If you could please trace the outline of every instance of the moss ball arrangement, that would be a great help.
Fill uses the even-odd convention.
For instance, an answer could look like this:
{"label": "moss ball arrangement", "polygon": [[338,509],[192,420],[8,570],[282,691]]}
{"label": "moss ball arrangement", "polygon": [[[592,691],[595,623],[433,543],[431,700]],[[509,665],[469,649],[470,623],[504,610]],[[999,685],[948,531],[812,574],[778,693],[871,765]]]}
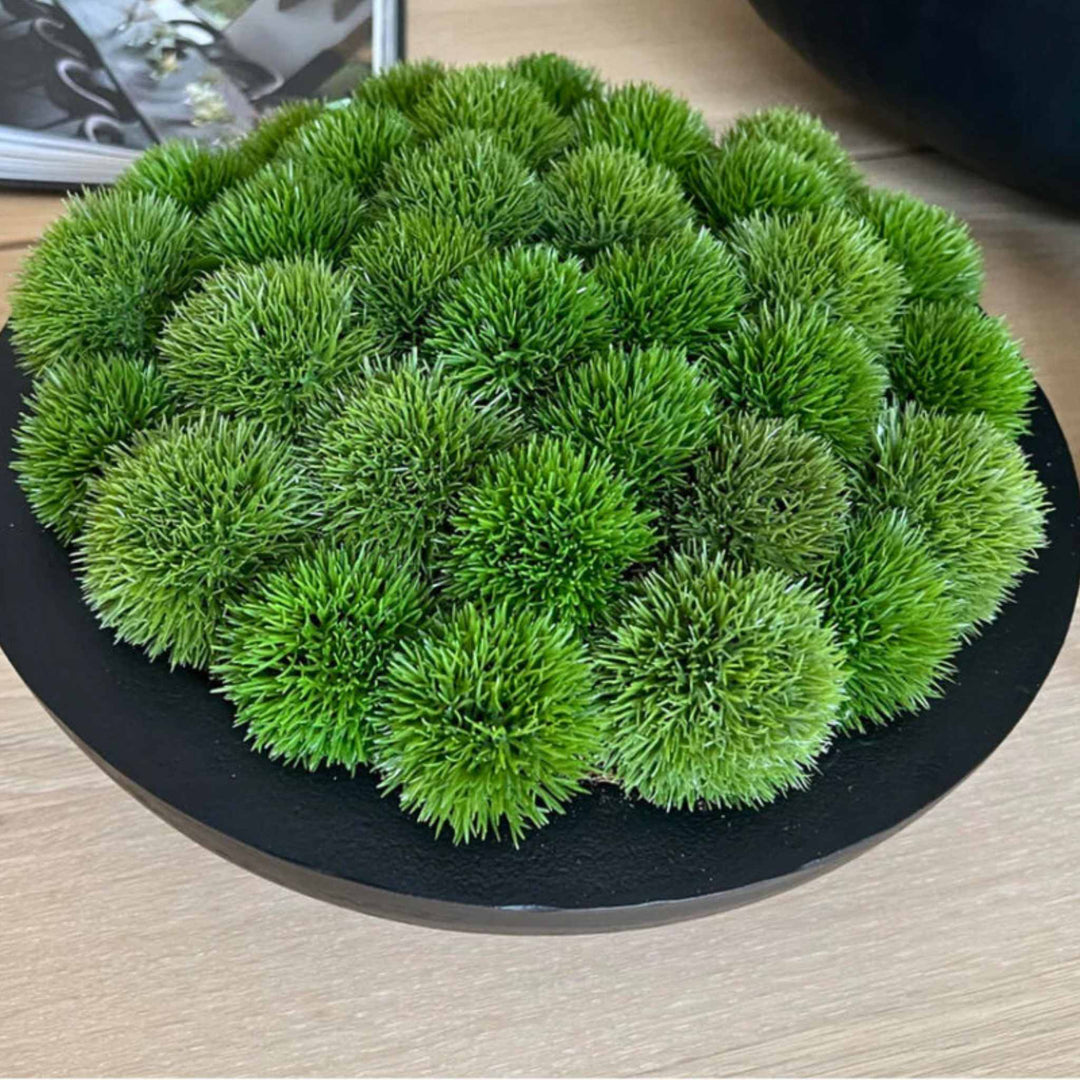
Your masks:
{"label": "moss ball arrangement", "polygon": [[788,107],[761,111],[716,136],[703,116],[675,93],[640,83],[613,89],[579,62],[545,53],[455,71],[430,60],[401,65],[363,83],[348,102],[286,103],[232,147],[167,144],[146,153],[113,190],[77,197],[25,264],[11,302],[18,361],[35,381],[16,435],[16,473],[34,513],[71,550],[87,603],[115,636],[173,664],[208,669],[255,749],[291,767],[370,771],[406,811],[457,841],[501,837],[517,843],[597,782],[671,810],[756,807],[812,783],[819,758],[837,741],[917,712],[947,687],[955,653],[997,615],[1045,541],[1046,497],[1017,440],[1026,430],[1035,381],[1006,325],[980,309],[980,250],[961,221],[902,192],[871,191],[837,139],[814,118]]}

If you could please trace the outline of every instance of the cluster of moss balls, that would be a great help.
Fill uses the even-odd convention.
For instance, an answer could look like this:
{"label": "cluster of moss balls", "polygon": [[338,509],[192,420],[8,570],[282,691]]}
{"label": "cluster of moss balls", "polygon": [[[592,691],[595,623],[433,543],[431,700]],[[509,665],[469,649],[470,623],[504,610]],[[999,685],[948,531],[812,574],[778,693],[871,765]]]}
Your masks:
{"label": "cluster of moss balls", "polygon": [[943,687],[954,652],[996,614],[1043,541],[1044,493],[1015,440],[1023,433],[1035,383],[1007,326],[980,310],[981,252],[960,220],[903,193],[869,189],[835,137],[810,116],[782,107],[744,118],[718,139],[685,100],[648,84],[607,87],[593,72],[557,55],[533,55],[507,65],[448,70],[433,61],[402,65],[363,84],[350,102],[286,104],[239,144],[213,151],[175,143],[149,150],[112,191],[77,198],[28,260],[12,300],[15,343],[36,385],[18,434],[18,476],[39,519],[73,547],[87,602],[116,636],[172,663],[210,668],[256,748],[295,766],[371,767],[408,810],[460,841],[502,832],[517,841],[598,776],[665,808],[760,805],[811,780],[815,761],[837,737],[923,707]]}

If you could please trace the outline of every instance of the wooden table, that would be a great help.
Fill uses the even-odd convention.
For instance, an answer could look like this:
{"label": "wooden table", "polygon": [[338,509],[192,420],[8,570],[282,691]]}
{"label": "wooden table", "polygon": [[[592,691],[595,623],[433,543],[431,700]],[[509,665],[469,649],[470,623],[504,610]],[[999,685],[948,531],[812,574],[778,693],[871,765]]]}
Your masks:
{"label": "wooden table", "polygon": [[[231,866],[169,829],[112,785],[53,726],[6,664],[0,672],[0,1074],[718,1075],[1075,1074],[1080,1068],[1080,705],[1080,654],[1075,633],[1026,720],[989,763],[931,813],[876,850],[805,888],[734,913],[660,930],[587,938],[513,939],[439,933],[363,917],[294,895]],[[497,60],[532,49],[557,49],[594,63],[611,79],[649,78],[687,93],[719,126],[741,111],[779,101],[803,103],[839,128],[876,181],[908,188],[965,215],[987,251],[987,308],[1009,314],[1074,446],[1080,447],[1080,222],[972,175],[884,130],[772,37],[742,0],[411,0],[411,51],[455,61]],[[13,271],[24,247],[60,209],[56,200],[34,196],[0,197],[0,274]]]}

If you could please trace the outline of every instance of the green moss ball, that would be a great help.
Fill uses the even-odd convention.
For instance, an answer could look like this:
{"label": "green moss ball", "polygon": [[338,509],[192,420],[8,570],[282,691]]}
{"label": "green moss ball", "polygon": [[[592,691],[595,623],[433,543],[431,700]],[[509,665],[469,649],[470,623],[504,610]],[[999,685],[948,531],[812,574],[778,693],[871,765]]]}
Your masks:
{"label": "green moss ball", "polygon": [[148,358],[153,355],[154,340],[173,301],[191,284],[198,270],[193,217],[173,200],[132,192],[110,191],[73,199],[64,216],[50,226],[25,263],[11,295],[11,323],[21,365],[36,374],[58,360],[98,354],[119,354]]}
{"label": "green moss ball", "polygon": [[736,331],[707,350],[700,361],[716,382],[721,400],[730,406],[766,416],[795,418],[803,430],[822,436],[845,458],[856,458],[869,448],[873,428],[883,403],[889,375],[865,340],[848,325],[834,321],[823,307],[798,304],[765,302],[741,320]]}
{"label": "green moss ball", "polygon": [[270,259],[316,254],[338,264],[344,255],[364,219],[364,203],[354,191],[320,173],[303,170],[291,162],[269,164],[242,183],[230,189],[210,207],[199,223],[200,252],[212,267],[235,261],[255,264]]}
{"label": "green moss ball", "polygon": [[85,598],[103,625],[114,630],[119,640],[143,646],[151,657],[167,656],[173,665],[205,666],[209,662],[225,609],[239,598],[255,574],[290,554],[312,524],[311,490],[289,447],[260,424],[208,414],[185,422],[175,420],[161,430],[140,435],[105,471],[95,486],[77,548]]}
{"label": "green moss ball", "polygon": [[387,165],[380,203],[392,207],[419,207],[470,223],[479,229],[493,246],[501,246],[530,237],[538,230],[542,220],[541,187],[535,175],[492,134],[463,130],[452,132],[440,140],[400,154]]}
{"label": "green moss ball", "polygon": [[666,809],[694,807],[700,803],[731,807],[760,805],[807,784],[812,763],[830,743],[843,694],[843,659],[831,629],[823,624],[820,596],[776,571],[740,571],[703,552],[680,554],[642,580],[621,614],[611,639],[598,649],[597,670],[607,720],[605,766],[629,790]]}
{"label": "green moss ball", "polygon": [[984,272],[981,250],[964,222],[942,207],[928,204],[904,192],[879,189],[868,193],[859,205],[861,211],[887,245],[892,256],[903,268],[914,296],[928,300],[962,299],[977,302],[982,290]]}
{"label": "green moss ball", "polygon": [[261,117],[256,127],[242,139],[237,148],[253,170],[265,165],[275,156],[283,144],[287,141],[302,127],[321,116],[325,108],[324,101],[313,99],[300,99],[286,102]]}
{"label": "green moss ball", "polygon": [[192,405],[261,421],[290,437],[305,423],[311,409],[333,387],[349,379],[375,350],[375,333],[353,320],[351,281],[317,258],[269,260],[257,266],[229,266],[203,281],[201,288],[188,294],[167,324],[159,342],[165,377],[181,399]]}
{"label": "green moss ball", "polygon": [[405,117],[395,109],[354,102],[345,107],[325,109],[319,117],[302,125],[281,147],[277,155],[283,160],[295,162],[299,169],[323,174],[363,195],[369,194],[380,184],[383,168],[392,155],[410,144],[415,138],[413,127]]}
{"label": "green moss ball", "polygon": [[436,624],[422,641],[406,644],[393,661],[385,684],[384,731],[377,742],[376,759],[386,790],[400,790],[401,805],[440,832],[448,826],[456,843],[506,832],[516,844],[528,828],[540,826],[582,787],[597,753],[599,725],[590,668],[583,649],[569,629],[540,614],[503,605],[485,609],[467,603]]}
{"label": "green moss ball", "polygon": [[895,337],[893,324],[907,289],[901,268],[892,260],[885,244],[877,238],[870,226],[838,207],[828,206],[820,210],[784,215],[754,215],[735,224],[727,234],[734,251],[740,256],[753,296],[759,300],[787,301],[824,304],[838,320],[852,324],[874,348],[883,349]]}
{"label": "green moss ball", "polygon": [[54,362],[39,379],[15,434],[16,458],[13,467],[37,519],[54,531],[63,543],[70,543],[82,529],[91,481],[101,472],[115,449],[126,442],[137,432],[153,426],[172,412],[173,402],[169,386],[152,366],[132,357],[106,356]]}
{"label": "green moss ball", "polygon": [[235,148],[216,149],[206,148],[192,141],[172,140],[148,148],[117,182],[117,190],[170,198],[194,213],[201,213],[224,191],[246,177],[253,170],[250,161]]}
{"label": "green moss ball", "polygon": [[532,396],[549,390],[558,374],[605,346],[612,334],[605,296],[575,258],[563,259],[552,247],[518,247],[501,254],[490,254],[466,270],[433,316],[426,348],[440,357],[450,374],[471,390],[490,398],[504,393],[526,405]]}
{"label": "green moss ball", "polygon": [[603,144],[638,153],[646,160],[681,173],[698,155],[712,148],[712,134],[702,114],[681,97],[648,83],[631,83],[618,88],[606,96],[584,103],[574,114],[576,143],[583,146]]}
{"label": "green moss ball", "polygon": [[888,356],[895,393],[903,400],[913,400],[924,407],[950,413],[981,413],[1001,431],[1016,437],[1027,429],[1027,417],[1035,387],[1034,375],[1004,321],[985,315],[976,305],[963,301],[915,302],[906,308],[901,319],[899,347]]}
{"label": "green moss ball", "polygon": [[340,547],[324,542],[277,570],[267,572],[253,582],[250,592],[230,608],[212,670],[226,698],[236,705],[236,723],[244,727],[255,748],[287,763],[313,769],[326,764],[353,769],[370,761],[386,670],[396,648],[419,631],[427,612],[428,597],[414,566],[363,548]]}
{"label": "green moss ball", "polygon": [[630,488],[607,459],[579,448],[567,439],[534,439],[497,455],[482,471],[477,483],[462,494],[447,555],[448,591],[455,598],[518,602],[579,627],[587,626],[601,615],[620,589],[622,576],[631,565],[647,557],[657,540],[651,528],[654,513],[636,508]]}
{"label": "green moss ball", "polygon": [[432,58],[398,63],[378,75],[368,77],[359,84],[354,95],[357,100],[368,104],[393,108],[410,118],[414,115],[417,105],[430,94],[432,88],[446,77],[446,67]]}
{"label": "green moss ball", "polygon": [[933,556],[940,561],[951,584],[960,622],[969,634],[978,624],[991,621],[1027,568],[1035,551],[1044,544],[1045,491],[1016,443],[978,414],[940,415],[911,406],[889,413],[880,430],[865,495],[870,505],[903,511],[912,524],[922,529]]}
{"label": "green moss ball", "polygon": [[453,130],[465,128],[492,133],[532,168],[540,168],[567,146],[571,136],[570,124],[547,101],[543,90],[531,80],[502,67],[477,65],[472,67],[448,72],[415,107],[414,120],[421,135],[426,138],[439,138]]}
{"label": "green moss ball", "polygon": [[685,229],[659,238],[616,245],[601,253],[594,262],[593,275],[610,299],[616,341],[632,346],[659,345],[684,348],[695,354],[735,326],[739,309],[747,294],[739,263],[726,247],[707,232]]}
{"label": "green moss ball", "polygon": [[457,384],[409,364],[391,372],[377,373],[333,410],[324,429],[316,435],[312,467],[322,484],[327,530],[337,536],[382,543],[389,550],[426,550],[431,546],[466,485],[473,480],[483,462],[496,451],[510,445],[519,434],[513,415],[500,407],[479,405]]}
{"label": "green moss ball", "polygon": [[553,166],[544,179],[545,233],[562,251],[588,257],[615,243],[659,237],[692,224],[693,212],[674,173],[660,165],[650,165],[634,152],[604,145],[596,145],[569,153]]}
{"label": "green moss ball", "polygon": [[781,570],[797,577],[813,571],[836,553],[849,513],[849,485],[845,470],[823,440],[800,429],[794,421],[763,418],[743,413],[732,413],[719,417],[707,450],[694,461],[691,481],[677,497],[672,532],[684,542],[703,542],[746,566]]}
{"label": "green moss ball", "polygon": [[614,349],[567,373],[552,396],[538,407],[538,424],[548,431],[596,449],[610,459],[640,498],[648,498],[674,482],[695,454],[704,448],[711,433],[713,385],[688,363],[684,351],[656,346],[626,353]]}
{"label": "green moss ball", "polygon": [[942,680],[949,672],[949,659],[958,646],[960,626],[943,569],[931,553],[921,534],[898,512],[869,513],[856,519],[845,535],[839,552],[823,572],[820,580],[827,599],[827,611],[844,652],[848,675],[843,724],[851,730],[861,730],[863,721],[879,724],[888,722],[898,711],[925,708],[930,698],[938,695]]}
{"label": "green moss ball", "polygon": [[537,52],[515,59],[509,66],[510,70],[534,83],[539,87],[548,103],[562,116],[569,116],[584,102],[601,100],[604,93],[604,84],[593,68],[577,63],[566,57],[550,52]]}
{"label": "green moss ball", "polygon": [[684,170],[685,182],[706,224],[717,231],[724,230],[735,221],[759,211],[780,213],[816,209],[842,200],[844,191],[830,172],[786,145],[765,139],[729,137],[714,151],[701,154]]}

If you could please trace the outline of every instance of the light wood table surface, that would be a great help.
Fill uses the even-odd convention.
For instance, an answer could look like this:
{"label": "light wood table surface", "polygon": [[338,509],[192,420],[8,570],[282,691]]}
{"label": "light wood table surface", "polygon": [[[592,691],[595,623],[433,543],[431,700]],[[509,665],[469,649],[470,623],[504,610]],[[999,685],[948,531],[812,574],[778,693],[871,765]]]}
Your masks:
{"label": "light wood table surface", "polygon": [[[736,912],[668,928],[610,936],[526,939],[459,935],[404,926],[335,909],[252,877],[184,839],[119,791],[65,739],[4,662],[0,672],[0,1074],[457,1075],[1075,1075],[1080,1069],[1080,655],[1075,632],[1027,718],[989,763],[921,821],[858,860],[798,890]],[[410,0],[412,52],[458,62],[497,60],[535,49],[557,49],[595,64],[611,79],[648,78],[687,93],[718,126],[742,111],[783,100],[809,106],[838,128],[876,181],[906,188],[963,213],[984,245],[988,265],[987,308],[1010,317],[1073,445],[1080,448],[1080,222],[971,174],[894,136],[825,82],[765,29],[744,0]],[[58,200],[38,196],[0,196],[0,299],[23,249],[59,210]]]}

